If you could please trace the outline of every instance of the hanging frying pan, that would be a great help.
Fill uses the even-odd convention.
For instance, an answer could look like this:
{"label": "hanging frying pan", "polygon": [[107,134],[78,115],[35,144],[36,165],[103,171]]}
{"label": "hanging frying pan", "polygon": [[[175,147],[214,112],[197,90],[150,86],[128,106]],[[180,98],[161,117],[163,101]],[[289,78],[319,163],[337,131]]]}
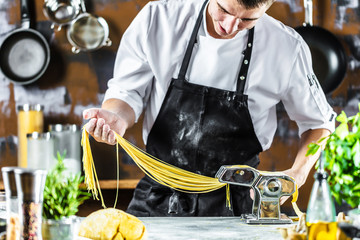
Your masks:
{"label": "hanging frying pan", "polygon": [[45,38],[38,32],[30,28],[30,19],[27,0],[20,0],[21,10],[21,28],[13,31],[5,37],[0,47],[0,68],[3,73],[8,79],[16,84],[28,84],[33,82],[40,78],[48,67],[50,59],[50,50]]}
{"label": "hanging frying pan", "polygon": [[73,20],[67,30],[67,37],[72,46],[72,53],[78,53],[81,51],[91,51],[96,50],[104,46],[111,46],[112,42],[108,37],[109,35],[109,28],[107,23],[104,18],[96,16],[92,14],[86,12],[85,5],[83,0],[81,0],[81,4],[82,12],[77,18]]}
{"label": "hanging frying pan", "polygon": [[313,68],[316,75],[325,94],[330,93],[338,87],[344,78],[347,70],[347,62],[346,53],[341,43],[335,35],[323,28],[317,26],[313,26],[312,16],[313,12],[312,0],[304,0],[305,12],[305,25],[294,29],[302,36],[308,45],[312,54]]}

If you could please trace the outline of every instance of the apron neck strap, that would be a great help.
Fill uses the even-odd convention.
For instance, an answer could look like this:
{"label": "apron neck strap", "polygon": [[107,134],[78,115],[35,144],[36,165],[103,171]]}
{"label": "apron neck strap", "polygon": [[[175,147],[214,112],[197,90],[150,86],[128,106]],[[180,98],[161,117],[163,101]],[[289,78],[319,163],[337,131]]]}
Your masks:
{"label": "apron neck strap", "polygon": [[[192,33],[189,43],[187,47],[183,61],[179,72],[178,79],[182,79],[185,80],[185,76],[189,65],[194,44],[195,44],[198,33],[199,28],[200,28],[203,16],[203,12],[205,8],[208,1],[209,0],[205,0],[200,11],[194,27]],[[251,57],[253,45],[254,31],[254,26],[253,28],[249,30],[249,34],[248,39],[246,50],[245,50],[243,62],[239,73],[237,84],[237,92],[243,94],[246,80],[248,73],[249,65]]]}
{"label": "apron neck strap", "polygon": [[209,0],[205,0],[200,11],[193,30],[189,43],[187,47],[186,51],[180,70],[178,77],[178,79],[185,79],[186,72],[189,64],[193,48],[194,44],[195,44],[199,28],[200,28],[203,16],[203,12],[208,1]]}

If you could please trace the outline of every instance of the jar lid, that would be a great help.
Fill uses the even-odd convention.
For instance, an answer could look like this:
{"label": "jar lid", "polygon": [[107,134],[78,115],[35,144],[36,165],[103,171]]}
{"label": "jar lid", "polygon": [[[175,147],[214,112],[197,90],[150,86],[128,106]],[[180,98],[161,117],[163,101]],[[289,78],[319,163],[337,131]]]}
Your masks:
{"label": "jar lid", "polygon": [[45,183],[47,172],[46,170],[40,169],[18,168],[14,170],[15,175],[15,179],[18,193],[18,197],[21,201],[25,202],[29,201],[33,202],[38,203],[42,202],[43,198],[43,194]]}
{"label": "jar lid", "polygon": [[42,111],[44,110],[44,106],[40,104],[26,104],[22,105],[18,105],[17,108],[18,111]]}
{"label": "jar lid", "polygon": [[48,140],[52,138],[52,136],[50,132],[41,133],[37,132],[32,132],[34,133],[29,133],[26,135],[28,139],[38,140],[42,139],[40,140]]}
{"label": "jar lid", "polygon": [[316,173],[315,171],[314,178],[317,180],[326,180],[328,177],[328,173],[324,171],[317,171]]}
{"label": "jar lid", "polygon": [[15,175],[25,175],[30,176],[41,175],[45,175],[47,174],[47,170],[42,169],[38,169],[22,168],[19,167],[15,169],[14,170]]}
{"label": "jar lid", "polygon": [[15,175],[14,173],[15,169],[20,168],[18,167],[3,167],[1,168],[3,179],[5,191],[9,194],[10,197],[17,197],[17,190],[15,180]]}
{"label": "jar lid", "polygon": [[75,124],[53,124],[49,125],[49,131],[52,132],[62,132],[66,131],[75,132],[80,131],[80,126]]}

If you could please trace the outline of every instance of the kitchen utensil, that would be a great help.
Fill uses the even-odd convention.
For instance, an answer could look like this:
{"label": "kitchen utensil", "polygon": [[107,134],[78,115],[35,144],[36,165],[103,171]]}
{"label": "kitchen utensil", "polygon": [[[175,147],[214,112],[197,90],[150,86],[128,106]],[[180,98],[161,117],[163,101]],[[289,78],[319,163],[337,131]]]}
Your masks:
{"label": "kitchen utensil", "polygon": [[18,166],[23,167],[27,167],[27,134],[34,132],[43,132],[43,128],[44,120],[43,114],[44,106],[39,104],[26,104],[17,106],[18,114],[18,118],[17,122],[18,126]]}
{"label": "kitchen utensil", "polygon": [[6,233],[8,238],[6,239],[20,239],[20,233],[19,229],[20,229],[19,215],[18,198],[14,170],[18,167],[3,167],[1,168],[3,180],[6,198],[6,215],[7,215],[6,219],[7,233]]}
{"label": "kitchen utensil", "polygon": [[65,150],[67,152],[63,161],[66,168],[67,168],[67,172],[75,174],[81,172],[81,137],[80,126],[75,124],[50,124],[49,127],[49,131],[54,137],[55,142],[54,147],[54,153],[58,152],[61,154],[63,154]]}
{"label": "kitchen utensil", "polygon": [[318,26],[313,26],[313,4],[312,0],[304,0],[305,14],[305,21],[304,25],[296,28],[295,29],[304,39],[309,46],[312,55],[313,67],[315,73],[325,94],[331,93],[333,91],[340,85],[345,76],[347,68],[347,62],[346,53],[341,43],[336,36],[329,31]]}
{"label": "kitchen utensil", "polygon": [[53,22],[51,26],[51,28],[57,31],[60,31],[63,25],[65,25],[69,23],[73,20],[79,15],[80,11],[80,1],[78,0],[45,0],[44,4],[43,5],[43,11],[45,16]]}
{"label": "kitchen utensil", "polygon": [[76,240],[79,232],[79,228],[82,220],[80,217],[75,216],[71,216],[69,217],[64,217],[60,219],[54,220],[56,219],[43,219],[42,224],[42,234],[43,240]]}
{"label": "kitchen utensil", "polygon": [[50,58],[50,49],[48,44],[44,37],[38,32],[30,28],[31,26],[28,5],[28,0],[21,0],[21,28],[13,31],[5,37],[0,47],[0,69],[7,78],[14,83],[23,85],[32,83],[38,79],[43,75],[49,64]]}
{"label": "kitchen utensil", "polygon": [[54,150],[55,142],[54,136],[49,132],[42,133],[35,132],[27,134],[27,167],[31,169],[38,169],[51,170],[56,164],[55,152]]}
{"label": "kitchen utensil", "polygon": [[19,202],[20,222],[20,239],[25,239],[42,240],[41,232],[42,212],[43,193],[45,184],[47,170],[34,170],[22,168],[18,168],[14,170],[15,174],[15,178]]}
{"label": "kitchen utensil", "polygon": [[81,51],[93,51],[98,49],[104,46],[111,46],[112,42],[108,37],[109,35],[109,28],[107,23],[104,18],[96,16],[92,14],[86,12],[85,4],[83,0],[81,0],[81,5],[82,13],[75,19],[71,23],[67,30],[67,38],[73,47],[72,48],[72,53],[78,53]]}
{"label": "kitchen utensil", "polygon": [[289,196],[295,192],[296,186],[294,180],[287,175],[283,173],[260,172],[253,168],[245,166],[234,165],[232,166],[222,166],[217,172],[215,177],[219,179],[220,182],[232,184],[241,186],[250,187],[254,190],[254,198],[252,212],[251,214],[242,214],[241,218],[248,224],[285,224],[292,223],[292,220],[280,212],[280,198],[283,196]]}

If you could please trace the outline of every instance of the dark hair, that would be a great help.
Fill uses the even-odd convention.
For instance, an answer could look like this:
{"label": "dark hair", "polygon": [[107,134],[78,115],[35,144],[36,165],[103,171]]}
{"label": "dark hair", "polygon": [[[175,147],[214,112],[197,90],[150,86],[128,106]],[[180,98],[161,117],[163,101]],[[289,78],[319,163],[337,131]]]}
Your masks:
{"label": "dark hair", "polygon": [[257,8],[263,5],[270,5],[276,0],[237,0],[239,4],[243,5],[246,9],[250,9]]}

